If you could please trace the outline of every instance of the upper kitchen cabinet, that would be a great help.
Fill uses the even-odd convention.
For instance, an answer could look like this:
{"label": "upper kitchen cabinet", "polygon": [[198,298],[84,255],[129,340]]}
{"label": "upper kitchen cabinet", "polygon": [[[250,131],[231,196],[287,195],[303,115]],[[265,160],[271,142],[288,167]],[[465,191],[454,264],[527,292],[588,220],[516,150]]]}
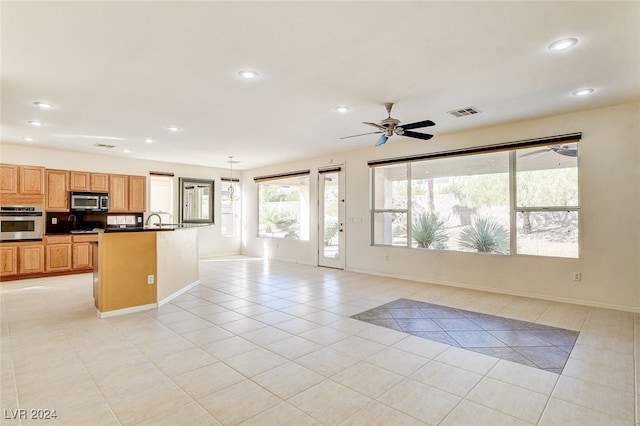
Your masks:
{"label": "upper kitchen cabinet", "polygon": [[146,204],[145,196],[146,192],[146,176],[129,176],[129,212],[144,212]]}
{"label": "upper kitchen cabinet", "polygon": [[18,190],[18,165],[0,164],[0,193],[5,194],[17,194]]}
{"label": "upper kitchen cabinet", "polygon": [[109,185],[110,205],[109,212],[144,212],[146,204],[146,176],[109,175]]}
{"label": "upper kitchen cabinet", "polygon": [[56,212],[54,211],[63,212],[69,211],[69,171],[63,170],[46,169],[46,211]]}
{"label": "upper kitchen cabinet", "polygon": [[129,181],[127,175],[119,175],[109,174],[109,212],[128,212],[128,185]]}
{"label": "upper kitchen cabinet", "polygon": [[29,166],[21,166],[18,168],[19,172],[19,193],[23,195],[43,195],[45,192],[45,184],[44,173],[45,169],[41,167]]}
{"label": "upper kitchen cabinet", "polygon": [[70,171],[70,190],[73,191],[102,192],[108,192],[109,184],[108,174],[77,171]]}
{"label": "upper kitchen cabinet", "polygon": [[102,173],[90,173],[90,190],[96,192],[109,192],[109,179],[108,174]]}
{"label": "upper kitchen cabinet", "polygon": [[2,204],[33,204],[42,205],[44,201],[45,185],[45,170],[43,167],[31,166],[23,166],[7,164],[0,164],[0,194],[2,194]]}

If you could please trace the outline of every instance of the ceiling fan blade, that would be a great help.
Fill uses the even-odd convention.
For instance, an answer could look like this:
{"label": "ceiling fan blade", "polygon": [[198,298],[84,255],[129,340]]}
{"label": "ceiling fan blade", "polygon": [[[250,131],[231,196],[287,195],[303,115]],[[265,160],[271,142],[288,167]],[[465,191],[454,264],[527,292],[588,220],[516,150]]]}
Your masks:
{"label": "ceiling fan blade", "polygon": [[377,128],[382,131],[385,131],[386,129],[385,127],[380,125],[376,123],[368,122],[363,122],[363,124],[369,125]]}
{"label": "ceiling fan blade", "polygon": [[541,149],[533,151],[521,155],[518,157],[525,157],[529,156],[543,153],[551,150],[551,148],[543,148],[545,149]]}
{"label": "ceiling fan blade", "polygon": [[378,140],[375,145],[375,146],[379,146],[385,144],[388,139],[388,138],[384,133]]}
{"label": "ceiling fan blade", "polygon": [[558,154],[571,157],[577,157],[578,155],[577,149],[575,148],[563,148],[565,149],[560,149],[556,151]]}
{"label": "ceiling fan blade", "polygon": [[423,120],[425,121],[416,122],[408,124],[400,125],[403,129],[410,129],[421,128],[425,127],[434,126],[435,124],[433,121],[429,120]]}
{"label": "ceiling fan blade", "polygon": [[430,139],[434,136],[430,134],[425,134],[416,132],[408,131],[404,131],[403,136],[405,136],[419,139],[424,140],[428,140]]}
{"label": "ceiling fan blade", "polygon": [[341,139],[344,139],[361,136],[373,134],[378,134],[383,133],[382,131],[378,131],[376,132],[372,132],[360,134],[343,137],[339,138]]}

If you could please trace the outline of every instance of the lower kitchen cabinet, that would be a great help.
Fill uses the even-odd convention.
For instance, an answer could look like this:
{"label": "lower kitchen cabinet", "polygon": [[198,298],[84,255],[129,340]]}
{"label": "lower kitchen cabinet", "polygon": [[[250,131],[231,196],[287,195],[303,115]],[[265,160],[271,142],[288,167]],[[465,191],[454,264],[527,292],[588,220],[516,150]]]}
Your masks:
{"label": "lower kitchen cabinet", "polygon": [[46,236],[45,238],[46,246],[45,244],[46,255],[45,272],[54,272],[71,270],[72,262],[72,254],[71,235],[61,235],[59,236]]}
{"label": "lower kitchen cabinet", "polygon": [[7,246],[3,245],[0,249],[0,277],[8,276],[17,275],[18,271],[18,249],[16,245],[9,245]]}
{"label": "lower kitchen cabinet", "polygon": [[3,243],[0,246],[0,277],[14,277],[19,275],[40,274],[44,272],[45,268],[45,254],[44,245],[40,242],[27,242],[17,243]]}
{"label": "lower kitchen cabinet", "polygon": [[22,245],[18,247],[19,251],[19,266],[18,270],[19,274],[29,274],[42,273],[44,270],[44,245],[40,244],[36,244],[32,245]]}

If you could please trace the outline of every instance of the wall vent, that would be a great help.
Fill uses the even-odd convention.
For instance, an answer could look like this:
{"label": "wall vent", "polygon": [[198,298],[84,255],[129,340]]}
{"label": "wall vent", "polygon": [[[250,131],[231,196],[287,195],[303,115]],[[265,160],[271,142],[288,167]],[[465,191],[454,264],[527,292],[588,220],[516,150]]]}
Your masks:
{"label": "wall vent", "polygon": [[480,113],[480,111],[474,107],[465,107],[467,108],[463,108],[454,110],[447,112],[457,117],[462,117],[476,114]]}
{"label": "wall vent", "polygon": [[95,145],[94,143],[94,147],[109,149],[117,147],[115,145],[107,144],[96,143]]}

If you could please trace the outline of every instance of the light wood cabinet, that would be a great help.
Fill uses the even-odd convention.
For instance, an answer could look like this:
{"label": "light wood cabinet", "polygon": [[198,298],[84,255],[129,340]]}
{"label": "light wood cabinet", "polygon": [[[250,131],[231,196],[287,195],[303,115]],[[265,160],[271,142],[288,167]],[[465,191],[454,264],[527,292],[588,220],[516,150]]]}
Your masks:
{"label": "light wood cabinet", "polygon": [[109,184],[109,175],[105,173],[94,173],[78,171],[70,171],[70,190],[73,191],[102,192],[108,192]]}
{"label": "light wood cabinet", "polygon": [[69,178],[70,183],[68,188],[72,191],[91,191],[91,173],[87,172],[74,171],[70,171]]}
{"label": "light wood cabinet", "polygon": [[19,274],[27,274],[40,273],[44,272],[44,244],[36,244],[34,245],[22,245],[18,247],[19,251],[19,266],[18,270]]}
{"label": "light wood cabinet", "polygon": [[110,205],[109,212],[144,212],[146,204],[146,176],[115,175],[110,173],[109,178],[109,187]]}
{"label": "light wood cabinet", "polygon": [[29,166],[19,166],[19,193],[23,195],[43,195],[45,192],[44,177],[45,175],[43,167]]}
{"label": "light wood cabinet", "polygon": [[81,269],[93,269],[93,254],[92,242],[98,242],[98,234],[91,234],[89,235],[76,235],[72,236],[72,251],[73,249],[72,258],[72,269],[76,270]]}
{"label": "light wood cabinet", "polygon": [[0,246],[0,277],[34,274],[38,274],[44,272],[44,245],[40,242],[27,242],[23,243],[3,243]]}
{"label": "light wood cabinet", "polygon": [[97,192],[109,192],[109,175],[101,173],[91,173],[90,178],[90,190]]}
{"label": "light wood cabinet", "polygon": [[144,212],[146,202],[145,198],[146,188],[146,176],[129,176],[129,184],[128,211],[133,212]]}
{"label": "light wood cabinet", "polygon": [[47,236],[45,239],[45,249],[46,253],[45,258],[45,272],[67,271],[71,269],[72,263],[72,252],[71,235],[61,235],[59,236]]}
{"label": "light wood cabinet", "polygon": [[2,245],[0,248],[0,277],[6,276],[17,275],[18,271],[18,250],[16,245]]}
{"label": "light wood cabinet", "polygon": [[92,266],[92,250],[91,243],[73,243],[73,252],[72,269],[90,269]]}
{"label": "light wood cabinet", "polygon": [[18,165],[0,164],[0,193],[5,194],[17,194],[18,190]]}
{"label": "light wood cabinet", "polygon": [[129,180],[127,175],[117,175],[109,174],[109,204],[110,202],[109,212],[128,212],[128,186]]}
{"label": "light wood cabinet", "polygon": [[0,164],[0,187],[1,201],[3,205],[22,204],[29,204],[42,205],[44,202],[45,180],[45,170],[43,167],[31,166],[25,166],[6,164]]}
{"label": "light wood cabinet", "polygon": [[69,196],[68,192],[69,184],[69,172],[65,170],[60,170],[46,169],[46,187],[47,189],[45,198],[46,200],[46,211],[53,211],[64,212],[69,211]]}

